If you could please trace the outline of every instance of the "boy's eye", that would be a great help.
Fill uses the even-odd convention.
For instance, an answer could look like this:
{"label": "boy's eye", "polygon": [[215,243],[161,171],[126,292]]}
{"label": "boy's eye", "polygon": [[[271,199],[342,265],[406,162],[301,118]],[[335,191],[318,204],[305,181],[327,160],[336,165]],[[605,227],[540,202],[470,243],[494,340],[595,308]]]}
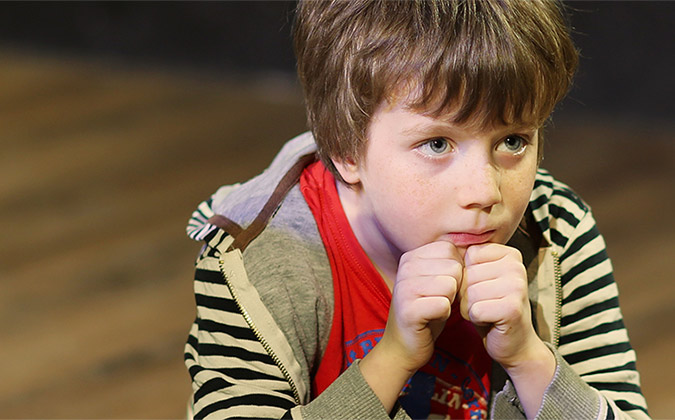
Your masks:
{"label": "boy's eye", "polygon": [[436,155],[445,153],[449,150],[450,146],[447,140],[443,138],[436,138],[429,140],[424,143],[420,146],[420,151],[428,155]]}
{"label": "boy's eye", "polygon": [[516,135],[510,135],[503,140],[498,147],[498,149],[506,150],[511,153],[518,153],[524,150],[527,144],[526,140],[520,136]]}

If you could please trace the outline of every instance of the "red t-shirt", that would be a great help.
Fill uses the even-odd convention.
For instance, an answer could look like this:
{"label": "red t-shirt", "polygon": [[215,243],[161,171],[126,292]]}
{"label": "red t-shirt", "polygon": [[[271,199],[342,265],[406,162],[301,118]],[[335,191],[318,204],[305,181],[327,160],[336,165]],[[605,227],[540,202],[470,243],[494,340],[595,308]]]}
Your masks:
{"label": "red t-shirt", "polygon": [[[333,277],[335,301],[333,322],[327,348],[312,382],[312,389],[314,398],[328,387],[351,363],[364,357],[379,341],[385,329],[391,298],[391,292],[355,237],[344,212],[337,191],[334,178],[321,162],[316,162],[305,169],[300,180],[300,188],[316,220],[330,263]],[[460,316],[456,301],[450,317],[436,343],[435,351],[429,362],[414,375],[402,391],[399,401],[408,414],[414,418],[458,418],[463,419],[486,418],[490,383],[491,361],[474,326]]]}

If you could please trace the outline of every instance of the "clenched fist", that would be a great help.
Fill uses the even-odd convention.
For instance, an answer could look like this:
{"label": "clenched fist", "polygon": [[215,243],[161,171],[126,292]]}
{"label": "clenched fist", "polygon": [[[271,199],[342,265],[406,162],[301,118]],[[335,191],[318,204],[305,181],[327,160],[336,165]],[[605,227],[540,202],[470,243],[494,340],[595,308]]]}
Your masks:
{"label": "clenched fist", "polygon": [[451,306],[459,289],[463,273],[463,261],[460,253],[452,243],[444,241],[437,241],[405,253],[401,258],[394,286],[389,316],[381,344],[397,354],[403,367],[413,373],[428,362],[433,353],[435,341],[443,329],[446,321],[450,317]]}

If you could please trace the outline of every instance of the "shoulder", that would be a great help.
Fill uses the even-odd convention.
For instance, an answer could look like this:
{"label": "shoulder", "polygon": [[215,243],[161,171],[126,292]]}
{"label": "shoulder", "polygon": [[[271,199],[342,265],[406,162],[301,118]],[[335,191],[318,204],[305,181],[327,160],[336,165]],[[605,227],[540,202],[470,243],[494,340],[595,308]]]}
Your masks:
{"label": "shoulder", "polygon": [[580,233],[589,222],[594,226],[595,225],[589,205],[568,185],[556,179],[545,169],[538,169],[533,190],[530,200],[529,208],[545,239],[553,246],[562,251],[570,245],[570,241]]}
{"label": "shoulder", "polygon": [[249,244],[243,254],[247,270],[252,282],[258,286],[264,287],[266,283],[286,280],[283,287],[287,288],[300,281],[313,281],[315,277],[323,278],[326,273],[330,276],[330,269],[323,243],[313,216],[297,184],[290,191],[269,223],[259,236]]}
{"label": "shoulder", "polygon": [[[540,170],[538,174],[532,197],[531,206],[533,215],[552,251],[557,255],[559,266],[561,270],[561,283],[564,289],[575,288],[593,281],[599,278],[603,278],[603,284],[607,285],[613,282],[611,263],[607,254],[605,241],[598,229],[590,207],[567,185],[555,179],[546,170]],[[597,282],[598,287],[602,284]]]}

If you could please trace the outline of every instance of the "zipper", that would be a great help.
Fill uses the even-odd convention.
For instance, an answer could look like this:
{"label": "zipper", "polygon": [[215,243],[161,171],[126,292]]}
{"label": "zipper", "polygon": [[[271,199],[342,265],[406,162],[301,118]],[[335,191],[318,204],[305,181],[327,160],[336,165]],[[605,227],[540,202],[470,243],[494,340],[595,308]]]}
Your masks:
{"label": "zipper", "polygon": [[295,384],[289,372],[271,347],[266,339],[262,335],[255,325],[249,313],[240,302],[237,293],[225,274],[223,267],[224,261],[219,259],[220,270],[226,285],[230,292],[240,312],[243,316],[246,322],[253,332],[259,343],[260,343],[282,373],[289,384],[295,401],[297,405],[301,404],[299,393]]}
{"label": "zipper", "polygon": [[559,255],[555,250],[550,253],[552,253],[554,268],[555,306],[552,343],[557,348],[559,343],[562,312],[562,288],[561,281],[562,273],[559,260]]}

